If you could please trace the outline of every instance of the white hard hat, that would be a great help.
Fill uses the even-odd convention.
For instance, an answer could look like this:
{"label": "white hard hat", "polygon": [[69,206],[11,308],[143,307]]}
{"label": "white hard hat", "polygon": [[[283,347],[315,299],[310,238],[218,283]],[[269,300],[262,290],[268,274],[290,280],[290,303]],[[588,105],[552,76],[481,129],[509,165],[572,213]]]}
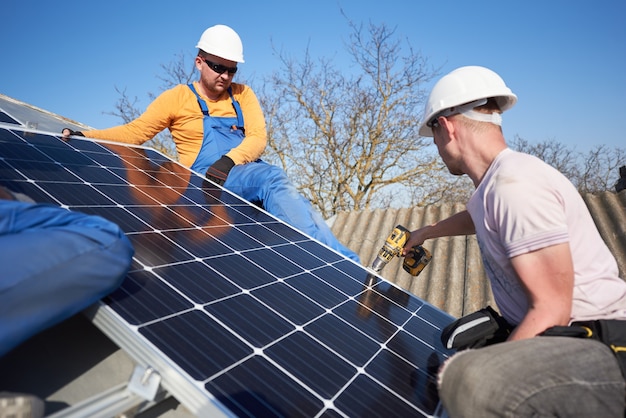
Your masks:
{"label": "white hard hat", "polygon": [[457,69],[442,77],[435,85],[426,103],[424,114],[419,130],[419,134],[426,137],[433,136],[432,129],[427,124],[436,116],[446,110],[465,104],[489,98],[495,98],[502,112],[509,109],[517,102],[517,97],[505,84],[501,77],[493,71],[487,68],[479,66],[465,66]]}
{"label": "white hard hat", "polygon": [[243,47],[242,42],[238,34],[230,27],[223,25],[215,25],[205,30],[201,36],[196,47],[208,53],[227,60],[243,63]]}

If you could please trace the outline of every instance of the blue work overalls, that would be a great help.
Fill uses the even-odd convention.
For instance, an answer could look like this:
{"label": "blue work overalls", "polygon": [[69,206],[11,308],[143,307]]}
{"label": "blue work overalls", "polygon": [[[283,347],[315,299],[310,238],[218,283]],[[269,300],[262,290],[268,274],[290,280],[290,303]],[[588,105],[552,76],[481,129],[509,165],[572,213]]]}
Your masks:
{"label": "blue work overalls", "polygon": [[132,260],[133,250],[131,243],[118,226],[100,217],[70,211],[56,206],[0,199],[0,356],[35,334],[79,312],[103,297],[119,286],[124,278]]}
{"label": "blue work overalls", "polygon": [[[260,202],[265,210],[278,218],[350,258],[360,263],[359,257],[355,253],[339,243],[319,213],[315,211],[309,201],[303,197],[289,180],[283,170],[259,159],[254,162],[233,166],[223,187],[251,202]],[[191,169],[204,174],[210,166],[222,156],[240,144],[244,137],[244,124],[243,115],[239,103],[234,99],[230,87],[229,93],[237,117],[211,117],[207,104],[198,94],[193,85],[188,85],[197,97],[203,116],[204,137],[200,151]]]}

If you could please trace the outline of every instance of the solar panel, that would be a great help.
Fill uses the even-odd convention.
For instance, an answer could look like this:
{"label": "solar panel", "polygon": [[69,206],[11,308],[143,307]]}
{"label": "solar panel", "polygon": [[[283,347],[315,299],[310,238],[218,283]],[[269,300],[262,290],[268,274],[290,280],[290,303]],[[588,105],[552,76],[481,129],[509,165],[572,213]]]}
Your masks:
{"label": "solar panel", "polygon": [[379,277],[251,204],[218,187],[153,149],[82,139],[63,140],[52,134],[0,126],[0,184],[40,202],[47,202],[81,212],[100,215],[121,225],[137,250],[131,269],[121,287],[103,300],[93,316],[93,322],[138,362],[159,371],[163,387],[196,415],[218,414],[229,416],[435,416],[441,414],[435,383],[437,367],[452,353],[441,345],[438,332],[454,318]]}

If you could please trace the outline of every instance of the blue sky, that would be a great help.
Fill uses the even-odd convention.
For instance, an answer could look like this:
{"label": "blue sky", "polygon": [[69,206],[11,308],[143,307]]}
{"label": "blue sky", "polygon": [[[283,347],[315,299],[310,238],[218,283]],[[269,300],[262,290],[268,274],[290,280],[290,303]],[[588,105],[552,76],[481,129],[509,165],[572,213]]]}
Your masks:
{"label": "blue sky", "polygon": [[413,47],[444,73],[464,65],[484,65],[498,72],[519,98],[518,105],[504,115],[504,132],[508,140],[518,135],[532,143],[555,139],[583,151],[600,144],[626,148],[626,127],[623,102],[626,95],[626,0],[586,0],[469,1],[377,0],[296,0],[212,2],[191,0],[165,1],[160,0],[56,1],[9,0],[2,3],[3,20],[0,31],[4,51],[0,74],[0,93],[95,127],[104,128],[120,123],[119,119],[102,113],[113,111],[118,96],[114,88],[126,89],[128,96],[138,96],[142,109],[149,103],[147,92],[157,93],[162,82],[157,79],[161,65],[169,63],[180,53],[193,54],[196,42],[205,28],[221,22],[232,27],[242,36],[246,63],[240,65],[242,75],[254,85],[280,65],[271,45],[298,59],[308,46],[311,56],[332,58],[349,69],[345,46],[350,30],[339,8],[354,22],[383,24],[396,29],[396,36],[407,38]]}

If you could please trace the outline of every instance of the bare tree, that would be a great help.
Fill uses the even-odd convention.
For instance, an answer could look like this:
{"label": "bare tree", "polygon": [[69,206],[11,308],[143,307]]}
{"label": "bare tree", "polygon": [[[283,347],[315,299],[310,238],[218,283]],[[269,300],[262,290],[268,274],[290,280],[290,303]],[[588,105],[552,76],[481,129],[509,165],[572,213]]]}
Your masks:
{"label": "bare tree", "polygon": [[[162,92],[179,84],[188,84],[192,82],[196,73],[196,70],[193,56],[180,52],[179,52],[171,62],[167,64],[162,64],[161,68],[164,74],[157,77],[162,81],[161,90]],[[149,97],[153,99],[156,98],[156,95],[149,93]],[[188,60],[190,57],[190,63]]]}
{"label": "bare tree", "polygon": [[[403,55],[400,41],[395,37],[395,32],[384,25],[369,25],[366,30],[349,22],[352,31],[347,49],[349,56],[356,65],[355,69],[338,69],[331,58],[312,59],[307,47],[302,62],[277,52],[282,64],[267,80],[260,96],[268,120],[269,148],[266,159],[282,166],[301,190],[327,218],[338,212],[377,207],[428,204],[441,199],[445,194],[436,178],[444,171],[430,139],[419,137],[418,126],[425,98],[424,87],[438,72],[427,65],[427,60],[408,46],[408,52]],[[448,176],[447,187],[455,180]]]}
{"label": "bare tree", "polygon": [[[425,85],[438,75],[439,70],[429,66],[427,60],[406,43],[407,49],[403,51],[403,44],[387,26],[370,24],[366,29],[349,22],[352,32],[346,47],[354,67],[338,69],[332,58],[324,57],[314,60],[306,49],[301,62],[279,52],[281,67],[265,78],[261,88],[255,88],[265,113],[268,131],[268,148],[263,158],[284,168],[301,192],[305,194],[326,218],[338,212],[372,208],[401,207],[448,202],[466,201],[475,188],[466,176],[459,177],[450,175],[438,155],[430,139],[419,137],[418,128],[425,97]],[[564,173],[583,192],[612,189],[617,168],[624,164],[625,150],[598,146],[584,156],[554,139],[533,145],[517,136],[511,147],[538,156]],[[161,90],[191,82],[196,69],[181,52],[168,64],[162,65]],[[124,90],[116,89],[120,96],[111,115],[118,116],[126,123],[140,116],[136,97],[131,99]],[[176,152],[169,132],[165,130],[147,144],[175,158]],[[152,100],[157,94],[147,93]],[[244,82],[239,74],[237,82]]]}
{"label": "bare tree", "polygon": [[536,156],[560,171],[572,182],[580,193],[595,193],[612,189],[620,166],[626,161],[626,149],[617,147],[611,148],[605,145],[598,145],[585,153],[575,151],[575,149],[553,139],[534,144],[531,144],[517,135],[511,143],[511,148]]}
{"label": "bare tree", "polygon": [[611,148],[605,145],[598,145],[582,156],[581,170],[575,184],[581,193],[587,192],[594,193],[613,189],[616,178],[619,177],[619,167],[623,165],[626,161],[626,149],[617,147]]}

